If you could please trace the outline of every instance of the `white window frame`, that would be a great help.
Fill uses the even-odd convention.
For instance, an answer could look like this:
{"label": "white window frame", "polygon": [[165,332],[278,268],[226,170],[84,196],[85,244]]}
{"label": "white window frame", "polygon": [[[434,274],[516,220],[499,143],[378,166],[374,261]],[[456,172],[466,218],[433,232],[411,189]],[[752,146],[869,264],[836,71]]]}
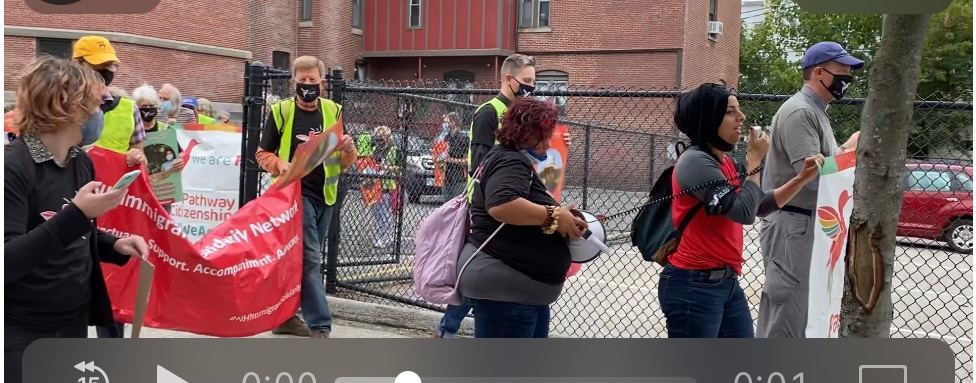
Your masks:
{"label": "white window frame", "polygon": [[[407,0],[407,23],[408,29],[419,29],[423,28],[423,0]],[[411,11],[416,7],[418,11],[418,19],[416,20],[413,19],[413,12]]]}
{"label": "white window frame", "polygon": [[[551,28],[552,0],[519,0],[519,28]],[[528,26],[524,22],[524,9],[523,4],[527,2],[532,2],[532,10],[531,21]],[[542,3],[548,4],[548,17],[545,26],[541,24],[540,12]]]}
{"label": "white window frame", "polygon": [[[569,78],[569,74],[565,72],[554,70],[548,70],[537,73],[536,77],[535,88],[540,91],[547,90],[568,90]],[[537,100],[546,101],[553,97],[555,103],[564,113],[568,104],[568,96],[536,96]]]}

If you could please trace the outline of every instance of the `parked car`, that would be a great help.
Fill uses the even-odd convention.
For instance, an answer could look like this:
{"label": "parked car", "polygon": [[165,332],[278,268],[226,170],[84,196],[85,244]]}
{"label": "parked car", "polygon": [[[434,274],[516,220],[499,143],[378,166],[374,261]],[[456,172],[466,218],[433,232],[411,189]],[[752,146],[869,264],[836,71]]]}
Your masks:
{"label": "parked car", "polygon": [[[417,136],[408,136],[406,146],[404,172],[400,182],[400,190],[404,195],[404,199],[414,203],[419,202],[422,195],[437,195],[441,193],[440,188],[434,185],[434,166],[432,154],[432,140]],[[358,190],[361,184],[358,170],[354,164],[349,170],[350,180],[347,184],[350,190]],[[392,138],[396,146],[403,146],[404,135],[400,132],[392,132]]]}
{"label": "parked car", "polygon": [[973,167],[967,166],[926,163],[908,163],[904,184],[904,197],[897,230],[899,236],[915,237],[947,242],[952,250],[962,253],[973,253]]}

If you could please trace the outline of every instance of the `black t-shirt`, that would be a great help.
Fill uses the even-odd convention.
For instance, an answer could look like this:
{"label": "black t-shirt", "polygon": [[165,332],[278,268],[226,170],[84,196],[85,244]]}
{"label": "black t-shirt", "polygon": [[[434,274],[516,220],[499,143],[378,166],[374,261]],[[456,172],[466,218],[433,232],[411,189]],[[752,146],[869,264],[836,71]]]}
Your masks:
{"label": "black t-shirt", "polygon": [[[452,134],[448,133],[444,140],[448,144],[447,156],[454,159],[465,159],[468,153],[469,140],[466,134],[459,130]],[[459,183],[466,181],[466,166],[462,164],[445,163],[445,178],[447,183]]]}
{"label": "black t-shirt", "polygon": [[[484,243],[501,224],[488,214],[488,209],[510,202],[521,197],[538,204],[547,205],[558,205],[537,175],[531,163],[525,155],[519,151],[499,145],[487,154],[484,161],[484,172],[475,188],[471,205],[472,223],[470,241],[478,246]],[[571,263],[571,259],[566,239],[557,233],[553,234],[544,234],[541,225],[525,226],[505,225],[485,247],[483,251],[537,281],[552,284],[563,283]]]}
{"label": "black t-shirt", "polygon": [[[487,153],[494,147],[498,128],[499,128],[498,112],[491,103],[479,108],[473,117],[472,126],[471,124],[472,137],[470,145],[471,155],[471,166],[468,170],[469,174],[473,174],[474,172],[484,159]],[[512,101],[502,94],[497,94],[496,98],[503,102],[505,105],[510,106]]]}
{"label": "black t-shirt", "polygon": [[[295,106],[294,111],[292,130],[292,141],[291,148],[288,158],[281,159],[290,162],[298,146],[306,142],[310,137],[323,131],[323,118],[321,110],[307,111]],[[320,165],[301,180],[302,196],[308,198],[321,205],[325,205],[323,191],[325,180],[324,165]],[[260,148],[266,151],[275,153],[280,156],[278,152],[281,140],[281,134],[276,124],[272,113],[268,113],[268,117],[265,123],[260,142]]]}

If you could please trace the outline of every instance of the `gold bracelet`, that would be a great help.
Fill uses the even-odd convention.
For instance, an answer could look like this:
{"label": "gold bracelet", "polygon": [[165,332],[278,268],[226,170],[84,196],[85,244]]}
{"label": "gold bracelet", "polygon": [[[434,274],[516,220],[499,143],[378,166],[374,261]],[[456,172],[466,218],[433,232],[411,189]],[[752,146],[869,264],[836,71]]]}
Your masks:
{"label": "gold bracelet", "polygon": [[548,215],[546,222],[542,225],[544,234],[551,234],[555,233],[558,227],[558,220],[560,216],[561,210],[561,206],[546,206]]}

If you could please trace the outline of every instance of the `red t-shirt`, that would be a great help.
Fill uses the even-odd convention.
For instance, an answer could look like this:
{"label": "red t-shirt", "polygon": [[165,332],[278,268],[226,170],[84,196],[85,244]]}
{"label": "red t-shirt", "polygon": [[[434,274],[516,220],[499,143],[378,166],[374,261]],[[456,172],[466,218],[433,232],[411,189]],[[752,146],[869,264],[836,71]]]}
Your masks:
{"label": "red t-shirt", "polygon": [[[708,270],[731,266],[740,276],[743,260],[743,225],[732,220],[723,215],[707,215],[703,206],[697,212],[683,232],[677,251],[669,257],[669,262],[678,268],[693,270]],[[690,209],[702,201],[689,193],[675,198],[672,204],[672,214],[675,227],[677,227]],[[735,164],[729,156],[725,156],[721,166],[722,173],[728,178],[734,178],[729,182],[736,188],[731,192],[738,193],[740,182]],[[672,176],[672,187],[675,193],[680,192],[676,174]]]}

